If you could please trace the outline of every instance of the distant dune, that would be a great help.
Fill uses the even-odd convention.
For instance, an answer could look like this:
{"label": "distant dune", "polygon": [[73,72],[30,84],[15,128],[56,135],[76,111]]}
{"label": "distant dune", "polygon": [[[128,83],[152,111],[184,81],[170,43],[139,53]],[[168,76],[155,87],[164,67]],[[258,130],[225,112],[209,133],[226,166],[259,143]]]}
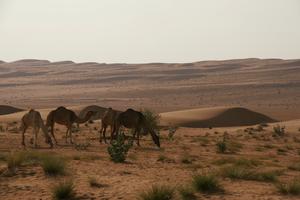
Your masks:
{"label": "distant dune", "polygon": [[227,127],[236,126],[253,125],[261,123],[269,123],[277,121],[263,114],[249,110],[249,109],[238,107],[218,107],[214,108],[193,109],[178,111],[162,113],[161,115],[162,119],[162,125],[173,125],[183,127],[195,127],[193,128],[202,127]]}
{"label": "distant dune", "polygon": [[0,105],[0,115],[4,115],[18,112],[23,111],[23,109],[18,108],[6,105]]}

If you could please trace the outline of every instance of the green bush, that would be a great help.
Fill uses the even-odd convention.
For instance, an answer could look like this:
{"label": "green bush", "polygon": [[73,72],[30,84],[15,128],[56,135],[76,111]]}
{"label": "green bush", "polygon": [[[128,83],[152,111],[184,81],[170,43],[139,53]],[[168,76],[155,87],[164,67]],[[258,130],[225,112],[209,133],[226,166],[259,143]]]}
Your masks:
{"label": "green bush", "polygon": [[193,185],[196,190],[203,193],[209,193],[222,192],[223,190],[223,189],[219,183],[217,179],[214,175],[210,174],[208,175],[197,175],[193,176]]}
{"label": "green bush", "polygon": [[67,181],[63,180],[65,181],[60,182],[56,185],[54,186],[53,191],[53,199],[58,200],[70,200],[75,199],[75,193],[73,181],[69,180]]}
{"label": "green bush", "polygon": [[152,111],[147,109],[144,109],[141,111],[144,116],[145,117],[149,127],[153,130],[159,130],[159,125],[161,116],[158,114]]}
{"label": "green bush", "polygon": [[117,139],[112,141],[112,143],[107,149],[112,161],[116,162],[117,163],[124,162],[126,159],[127,154],[129,150],[132,146],[134,141],[130,140],[127,142],[125,142],[125,139],[124,134],[120,133],[117,138]]}
{"label": "green bush", "polygon": [[173,199],[174,193],[174,189],[168,186],[153,185],[151,189],[148,191],[142,192],[140,195],[140,199],[145,200],[169,200]]}

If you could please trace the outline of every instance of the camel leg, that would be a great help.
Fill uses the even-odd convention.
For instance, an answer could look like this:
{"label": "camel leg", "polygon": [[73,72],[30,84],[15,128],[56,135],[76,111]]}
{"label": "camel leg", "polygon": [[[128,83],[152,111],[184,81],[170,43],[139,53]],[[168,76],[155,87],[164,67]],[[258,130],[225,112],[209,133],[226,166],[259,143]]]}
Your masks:
{"label": "camel leg", "polygon": [[67,129],[69,129],[69,133],[70,143],[73,144],[72,133],[72,126]]}
{"label": "camel leg", "polygon": [[34,130],[34,135],[35,139],[34,137],[35,142],[34,143],[34,147],[37,148],[37,143],[38,137],[39,127],[35,127]]}
{"label": "camel leg", "polygon": [[99,132],[99,142],[102,143],[102,137],[103,125],[101,125],[101,128]]}
{"label": "camel leg", "polygon": [[23,127],[22,136],[22,145],[25,146],[25,133],[27,129],[27,127],[25,126]]}
{"label": "camel leg", "polygon": [[104,139],[105,144],[106,142],[107,144],[106,138],[106,134],[105,136],[107,127],[105,124],[102,134]]}
{"label": "camel leg", "polygon": [[138,127],[135,132],[137,133],[137,145],[140,146],[139,140],[140,136],[140,131],[141,131],[140,127]]}
{"label": "camel leg", "polygon": [[69,128],[67,128],[65,139],[65,142],[68,143],[67,137],[68,139]]}
{"label": "camel leg", "polygon": [[55,124],[51,125],[51,132],[50,132],[56,144],[57,144],[57,141],[54,134],[54,125]]}

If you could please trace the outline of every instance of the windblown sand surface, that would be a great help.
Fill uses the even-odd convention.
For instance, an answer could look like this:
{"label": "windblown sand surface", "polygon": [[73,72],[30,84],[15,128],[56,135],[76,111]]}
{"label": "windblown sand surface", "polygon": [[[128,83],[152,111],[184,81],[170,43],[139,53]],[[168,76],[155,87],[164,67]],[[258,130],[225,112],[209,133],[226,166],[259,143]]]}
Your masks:
{"label": "windblown sand surface", "polygon": [[59,106],[98,105],[104,107],[112,107],[121,111],[129,107],[138,108],[147,107],[159,112],[164,112],[196,108],[203,108],[219,106],[245,107],[265,114],[279,120],[287,120],[300,118],[300,60],[260,59],[246,59],[219,61],[205,61],[192,63],[174,64],[153,63],[149,64],[110,64],[88,63],[75,63],[70,61],[60,62],[51,62],[44,60],[22,60],[14,62],[0,64],[0,94],[1,104],[12,105],[25,109],[34,108],[53,108]]}

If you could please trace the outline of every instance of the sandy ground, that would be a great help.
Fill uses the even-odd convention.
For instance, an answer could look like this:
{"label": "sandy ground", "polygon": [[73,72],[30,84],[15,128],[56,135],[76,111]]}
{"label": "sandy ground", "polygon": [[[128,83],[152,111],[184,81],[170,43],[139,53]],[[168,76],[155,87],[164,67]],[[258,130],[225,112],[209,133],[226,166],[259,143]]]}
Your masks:
{"label": "sandy ground", "polygon": [[[46,176],[40,166],[25,166],[20,168],[15,176],[9,177],[0,176],[0,199],[19,199],[20,195],[24,199],[51,199],[51,189],[60,179],[69,178],[74,179],[77,195],[84,199],[136,199],[141,191],[147,190],[154,184],[168,185],[176,188],[190,184],[193,175],[205,171],[216,171],[222,167],[214,162],[222,158],[245,158],[258,160],[262,163],[258,168],[263,169],[282,170],[283,174],[279,176],[279,181],[288,181],[300,176],[300,172],[289,169],[288,166],[300,162],[298,153],[300,149],[300,139],[299,134],[300,121],[296,120],[283,123],[287,129],[287,136],[277,139],[272,137],[272,124],[263,131],[250,134],[244,131],[245,127],[207,129],[193,128],[178,128],[173,140],[167,139],[167,131],[162,131],[162,147],[159,151],[148,137],[144,137],[140,147],[135,146],[130,150],[126,164],[116,164],[110,161],[106,144],[99,144],[97,132],[94,127],[98,128],[98,123],[81,126],[81,131],[75,135],[75,143],[84,143],[88,142],[92,145],[85,150],[80,151],[65,142],[62,137],[65,131],[64,127],[58,126],[57,136],[59,137],[59,145],[52,149],[48,149],[41,135],[38,149],[33,149],[29,143],[31,136],[30,131],[27,135],[27,150],[31,151],[46,152],[64,157],[67,161],[68,172],[66,176],[54,178]],[[218,177],[225,190],[225,194],[210,195],[196,194],[199,199],[298,199],[295,197],[282,195],[277,191],[274,183],[242,180],[234,180]],[[0,147],[1,155],[9,152],[22,150],[20,145],[21,139],[20,134],[10,131],[0,133]],[[224,130],[228,132],[230,140],[242,146],[234,153],[221,154],[216,152],[216,142],[222,138]],[[105,187],[97,188],[90,187],[88,181],[90,176],[95,178]],[[183,157],[190,159],[191,163],[186,164],[182,162]],[[0,167],[3,171],[6,167],[5,162],[1,160]],[[282,154],[277,153],[279,148],[287,150]],[[161,154],[167,158],[162,161],[158,161]],[[176,199],[180,199],[176,193]]]}

